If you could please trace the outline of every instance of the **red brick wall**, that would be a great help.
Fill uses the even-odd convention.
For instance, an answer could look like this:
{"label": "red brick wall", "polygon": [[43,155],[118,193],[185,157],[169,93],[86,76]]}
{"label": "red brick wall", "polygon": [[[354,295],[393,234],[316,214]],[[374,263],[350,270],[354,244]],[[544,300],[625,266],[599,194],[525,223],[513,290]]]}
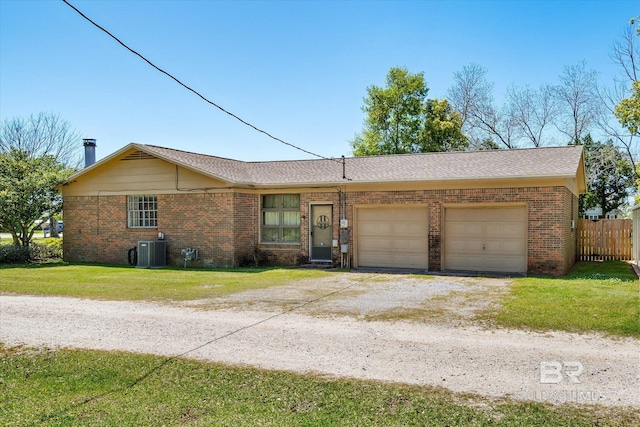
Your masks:
{"label": "red brick wall", "polygon": [[[127,250],[141,240],[155,240],[159,230],[165,233],[168,249],[168,262],[175,265],[182,265],[181,248],[193,247],[199,249],[199,260],[188,265],[197,266],[221,266],[250,265],[256,260],[268,264],[292,265],[307,262],[309,255],[309,208],[312,203],[333,203],[334,238],[338,239],[341,204],[337,190],[318,193],[301,193],[301,243],[292,245],[259,244],[260,196],[255,194],[219,193],[158,195],[158,229],[127,229],[127,196],[65,197],[65,234],[64,242],[65,260],[72,262],[100,262],[122,264],[127,263]],[[576,255],[576,230],[571,228],[571,219],[577,220],[577,198],[564,187],[519,188],[359,192],[348,192],[346,215],[353,226],[353,205],[374,204],[429,204],[429,269],[436,271],[441,268],[442,224],[442,204],[469,203],[526,203],[528,208],[528,273],[562,275],[574,264]],[[334,263],[340,259],[339,247],[333,250]]]}
{"label": "red brick wall", "polygon": [[93,197],[64,197],[64,220],[66,229],[64,230],[63,249],[65,261],[72,262],[76,262],[95,261],[99,259],[98,254],[99,249],[97,240],[98,238],[96,218],[96,211],[98,207],[97,198]]}
{"label": "red brick wall", "polygon": [[127,228],[127,196],[64,197],[65,230],[64,237],[64,252],[65,260],[71,262],[95,262],[119,264],[127,264],[127,251],[141,240],[156,240],[158,231],[164,232],[167,245],[167,263],[181,266],[183,262],[181,248],[198,248],[198,260],[188,263],[194,266],[233,266],[235,262],[234,206],[232,193],[208,193],[204,194],[190,194],[158,195],[158,227],[149,229]]}
{"label": "red brick wall", "polygon": [[188,265],[199,266],[229,267],[234,266],[235,239],[234,230],[234,206],[232,193],[204,193],[158,195],[158,231],[164,232],[168,247],[168,263],[175,265],[183,265],[184,261],[180,250],[184,248],[198,248],[198,259],[194,261],[189,261]]}
{"label": "red brick wall", "polygon": [[238,193],[233,195],[234,203],[234,236],[235,242],[234,265],[247,266],[254,265],[258,262],[256,250],[259,239],[259,222],[260,217],[259,210],[259,196],[254,194],[246,194]]}
{"label": "red brick wall", "polygon": [[65,262],[91,262],[121,264],[127,263],[127,250],[136,245],[138,240],[155,240],[157,236],[157,229],[127,229],[127,196],[81,196],[81,197],[64,197],[64,210],[65,228],[63,244]]}

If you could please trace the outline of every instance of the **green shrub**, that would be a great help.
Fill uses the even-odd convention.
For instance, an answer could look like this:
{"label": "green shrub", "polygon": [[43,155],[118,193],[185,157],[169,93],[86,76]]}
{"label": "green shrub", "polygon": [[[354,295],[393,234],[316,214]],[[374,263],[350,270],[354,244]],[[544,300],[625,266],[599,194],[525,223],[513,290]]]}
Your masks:
{"label": "green shrub", "polygon": [[62,249],[62,239],[56,238],[48,238],[46,239],[41,239],[37,241],[32,241],[30,245],[30,259],[33,261],[41,261],[61,259],[63,254]]}
{"label": "green shrub", "polygon": [[32,240],[28,249],[16,246],[12,243],[0,243],[0,264],[7,264],[26,263],[30,261],[34,262],[38,262],[62,259],[62,239],[56,238],[48,238],[46,239]]}
{"label": "green shrub", "polygon": [[0,263],[5,264],[24,263],[28,262],[30,257],[30,253],[28,248],[19,247],[14,245],[11,243],[9,244],[0,244]]}

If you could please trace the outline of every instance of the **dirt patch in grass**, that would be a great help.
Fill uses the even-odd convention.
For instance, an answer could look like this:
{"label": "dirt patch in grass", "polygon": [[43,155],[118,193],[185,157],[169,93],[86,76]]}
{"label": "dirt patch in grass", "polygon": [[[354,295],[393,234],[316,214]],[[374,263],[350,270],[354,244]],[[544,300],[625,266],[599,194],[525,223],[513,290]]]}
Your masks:
{"label": "dirt patch in grass", "polygon": [[363,273],[336,273],[327,277],[302,280],[292,284],[277,287],[245,291],[222,297],[182,303],[204,309],[217,309],[279,311],[296,308],[296,312],[318,316],[348,316],[368,320],[406,320],[431,323],[461,324],[472,321],[489,308],[495,309],[501,296],[508,291],[510,280],[505,279]]}

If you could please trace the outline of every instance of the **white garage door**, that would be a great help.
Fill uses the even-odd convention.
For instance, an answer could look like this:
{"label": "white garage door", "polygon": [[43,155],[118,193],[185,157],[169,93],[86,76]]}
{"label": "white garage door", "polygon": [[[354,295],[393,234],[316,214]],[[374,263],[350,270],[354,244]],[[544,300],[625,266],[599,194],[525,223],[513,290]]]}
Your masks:
{"label": "white garage door", "polygon": [[428,209],[424,206],[419,207],[392,207],[358,208],[357,213],[357,266],[364,267],[417,268],[428,269]]}
{"label": "white garage door", "polygon": [[445,208],[444,249],[444,270],[453,270],[512,272],[527,272],[527,208],[522,207],[460,208]]}

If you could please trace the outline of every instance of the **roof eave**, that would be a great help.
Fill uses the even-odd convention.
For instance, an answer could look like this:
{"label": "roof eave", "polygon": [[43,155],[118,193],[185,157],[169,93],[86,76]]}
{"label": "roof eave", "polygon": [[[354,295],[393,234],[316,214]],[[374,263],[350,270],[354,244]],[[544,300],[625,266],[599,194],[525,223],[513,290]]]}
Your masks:
{"label": "roof eave", "polygon": [[575,175],[568,174],[566,175],[524,175],[500,177],[490,176],[485,176],[468,178],[458,177],[445,178],[423,179],[384,180],[356,180],[346,179],[338,181],[313,181],[285,183],[253,183],[252,185],[257,188],[300,187],[332,187],[356,184],[390,184],[399,183],[403,184],[418,183],[456,182],[481,181],[504,181],[524,179],[530,180],[547,179],[575,179]]}

